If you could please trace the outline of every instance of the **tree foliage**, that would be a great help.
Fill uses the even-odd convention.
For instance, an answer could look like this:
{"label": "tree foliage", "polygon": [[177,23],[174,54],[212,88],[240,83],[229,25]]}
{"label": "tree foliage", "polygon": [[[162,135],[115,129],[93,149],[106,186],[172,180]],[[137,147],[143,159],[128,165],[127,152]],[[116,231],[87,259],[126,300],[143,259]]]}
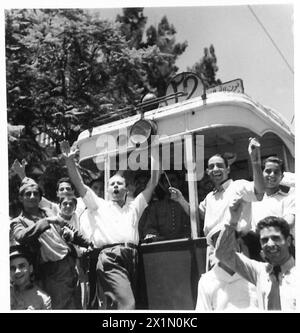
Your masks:
{"label": "tree foliage", "polygon": [[137,49],[147,49],[154,47],[159,51],[156,51],[164,56],[162,57],[155,57],[149,62],[145,63],[145,70],[146,70],[149,82],[149,86],[155,89],[157,96],[162,96],[165,94],[168,82],[177,73],[178,68],[175,64],[177,59],[185,50],[188,45],[186,41],[182,43],[176,42],[176,30],[174,26],[170,24],[166,16],[162,18],[157,27],[157,29],[153,24],[145,30],[147,19],[143,14],[143,8],[125,8],[123,11],[123,15],[118,15],[116,20],[121,23],[121,30],[131,45]]}
{"label": "tree foliage", "polygon": [[208,48],[210,49],[206,48],[204,50],[204,56],[190,68],[187,70],[197,73],[200,77],[206,89],[217,85],[222,83],[221,80],[216,78],[216,74],[218,70],[217,62],[217,58],[215,54],[214,46],[212,45]]}
{"label": "tree foliage", "polygon": [[[29,164],[28,170],[29,176],[38,170],[38,174],[43,174],[46,184],[49,170],[49,178],[54,180],[53,175],[59,167],[56,157],[59,152],[59,141],[64,138],[73,143],[80,132],[114,119],[114,117],[126,117],[131,114],[124,110],[139,103],[143,95],[150,91],[161,97],[165,94],[167,83],[177,72],[176,60],[186,50],[187,42],[180,43],[176,42],[176,28],[168,22],[167,17],[163,17],[156,28],[152,25],[146,29],[147,18],[143,13],[143,8],[125,8],[122,15],[118,15],[115,23],[89,15],[87,11],[76,9],[17,9],[5,11],[7,115],[9,127],[8,153],[10,166],[14,159],[26,158]],[[202,60],[192,68],[203,74],[209,84],[215,82],[216,58],[210,47],[210,53],[206,52]],[[16,125],[24,126],[19,135],[15,136],[13,132]],[[48,145],[41,145],[41,134],[48,140]],[[48,158],[54,156],[53,162]]]}

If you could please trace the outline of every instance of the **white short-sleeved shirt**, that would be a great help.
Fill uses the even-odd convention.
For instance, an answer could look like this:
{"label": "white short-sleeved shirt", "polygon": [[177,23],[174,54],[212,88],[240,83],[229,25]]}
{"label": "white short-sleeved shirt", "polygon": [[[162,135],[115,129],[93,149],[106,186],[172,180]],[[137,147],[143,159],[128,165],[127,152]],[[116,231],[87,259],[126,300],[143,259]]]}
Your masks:
{"label": "white short-sleeved shirt", "polygon": [[[279,191],[271,195],[264,194],[262,201],[252,203],[252,229],[255,230],[257,223],[262,219],[268,216],[275,216],[284,218],[289,215],[295,215],[295,198],[294,191],[290,191],[288,194],[280,190]],[[294,227],[291,231],[294,236]]]}
{"label": "white short-sleeved shirt", "polygon": [[222,184],[224,191],[211,191],[201,203],[200,202],[199,208],[204,216],[204,234],[207,235],[217,224],[223,224],[229,220],[229,206],[232,200],[237,197],[241,198],[245,201],[241,216],[238,224],[239,230],[248,231],[251,229],[251,223],[252,219],[251,214],[251,201],[257,201],[254,189],[254,182],[250,182],[245,180],[235,180],[230,179]]}
{"label": "white short-sleeved shirt", "polygon": [[81,215],[80,222],[80,229],[84,236],[94,243],[96,247],[101,247],[108,244],[130,242],[137,245],[139,241],[138,224],[140,218],[144,210],[148,204],[142,192],[133,200],[121,207],[116,203],[112,201],[107,201],[98,197],[92,190],[88,188],[83,200],[87,207],[86,211]]}
{"label": "white short-sleeved shirt", "polygon": [[198,285],[198,294],[197,298],[196,311],[246,311],[258,311],[258,301],[255,286],[236,273],[235,272],[232,276],[216,264],[211,270],[201,276]]}

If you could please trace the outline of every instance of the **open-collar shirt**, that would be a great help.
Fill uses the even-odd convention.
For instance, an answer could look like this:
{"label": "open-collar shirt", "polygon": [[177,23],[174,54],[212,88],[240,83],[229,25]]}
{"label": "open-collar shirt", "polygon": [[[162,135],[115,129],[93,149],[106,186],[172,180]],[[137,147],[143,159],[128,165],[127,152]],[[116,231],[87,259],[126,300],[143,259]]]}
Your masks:
{"label": "open-collar shirt", "polygon": [[[235,251],[236,241],[235,231],[236,229],[230,225],[225,225],[225,226],[220,235],[216,247],[216,257],[227,266],[234,271],[256,286],[259,305],[260,309],[264,310],[268,310],[268,302],[273,280],[276,278],[271,264],[250,259],[244,255]],[[292,311],[296,310],[297,279],[294,258],[291,256],[281,267],[281,272],[279,275],[279,290],[281,305],[281,309],[284,311]]]}
{"label": "open-collar shirt", "polygon": [[257,201],[254,189],[254,183],[244,180],[238,180],[234,181],[230,179],[223,183],[220,189],[216,189],[210,192],[203,201],[199,205],[200,212],[204,215],[204,234],[207,235],[216,225],[225,223],[229,218],[229,206],[232,200],[237,197],[243,199],[243,210],[239,222],[239,226],[240,230],[247,231],[251,230],[251,223],[252,219],[251,214],[251,206],[250,202]]}

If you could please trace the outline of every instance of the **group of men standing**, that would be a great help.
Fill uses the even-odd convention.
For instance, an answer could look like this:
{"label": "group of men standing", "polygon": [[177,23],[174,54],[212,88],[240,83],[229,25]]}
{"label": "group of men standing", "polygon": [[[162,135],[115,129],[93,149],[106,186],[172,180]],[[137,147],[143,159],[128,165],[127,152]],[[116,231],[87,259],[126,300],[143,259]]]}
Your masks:
{"label": "group of men standing", "polygon": [[[50,300],[43,293],[50,296],[53,309],[82,309],[82,294],[85,289],[78,278],[78,270],[83,264],[76,259],[90,253],[96,253],[95,271],[96,277],[96,294],[101,291],[105,297],[116,309],[125,310],[135,309],[139,234],[138,223],[151,198],[162,172],[158,161],[153,157],[159,154],[151,155],[151,177],[143,190],[133,200],[128,200],[128,189],[126,180],[122,174],[117,173],[109,179],[107,186],[108,201],[99,197],[89,187],[84,184],[74,159],[76,153],[65,140],[61,145],[61,152],[66,164],[70,179],[59,183],[57,193],[59,201],[59,206],[44,201],[38,183],[25,177],[19,191],[19,197],[23,207],[22,213],[11,222],[12,239],[16,242],[17,248],[11,248],[12,308],[22,308],[29,289],[33,291],[34,296],[46,301],[37,303],[48,309]],[[253,173],[253,182],[242,180],[233,181],[229,178],[230,168],[225,156],[217,154],[208,159],[207,172],[215,187],[199,205],[199,212],[204,221],[204,233],[208,242],[208,272],[200,277],[196,310],[203,311],[211,310],[256,309],[295,310],[295,285],[294,258],[290,250],[293,243],[293,233],[295,220],[294,193],[286,193],[280,190],[280,182],[283,176],[283,168],[282,161],[276,157],[269,157],[261,166],[260,146],[256,138],[249,141],[249,152]],[[31,254],[26,272],[34,270],[39,286],[32,282],[29,274],[28,283],[20,287],[19,281],[26,275],[18,265],[12,264],[15,260],[22,258],[27,260]],[[168,200],[175,202],[181,207],[185,215],[189,216],[189,204],[178,188],[169,187],[170,195]],[[253,248],[243,246],[250,235],[261,248],[264,259],[252,256]],[[79,224],[75,206],[81,209],[81,213],[84,217]],[[153,237],[151,230],[145,235],[149,238]],[[74,197],[74,186],[80,198]],[[18,303],[18,298],[24,301]]]}

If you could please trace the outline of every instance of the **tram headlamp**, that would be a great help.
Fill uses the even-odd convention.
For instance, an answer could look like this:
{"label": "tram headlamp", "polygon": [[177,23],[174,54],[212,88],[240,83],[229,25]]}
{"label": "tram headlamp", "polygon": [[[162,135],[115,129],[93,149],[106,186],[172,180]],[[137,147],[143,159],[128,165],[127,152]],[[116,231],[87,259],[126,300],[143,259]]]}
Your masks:
{"label": "tram headlamp", "polygon": [[130,141],[137,147],[147,142],[149,144],[151,139],[151,135],[155,135],[157,132],[157,126],[155,122],[151,120],[141,119],[132,125],[132,126],[130,130]]}

